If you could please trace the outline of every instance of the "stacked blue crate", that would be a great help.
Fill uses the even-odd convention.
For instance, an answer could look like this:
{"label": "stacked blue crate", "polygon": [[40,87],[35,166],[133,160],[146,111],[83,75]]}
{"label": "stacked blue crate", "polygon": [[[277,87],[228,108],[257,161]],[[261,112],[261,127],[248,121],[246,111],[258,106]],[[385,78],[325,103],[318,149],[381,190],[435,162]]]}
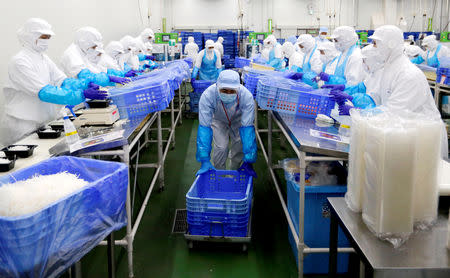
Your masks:
{"label": "stacked blue crate", "polygon": [[203,42],[202,46],[204,49],[204,44],[205,44],[207,40],[211,40],[215,42],[216,42],[218,37],[217,33],[203,33]]}
{"label": "stacked blue crate", "polygon": [[284,44],[285,40],[285,39],[280,38],[276,40],[278,41],[277,42],[282,45]]}
{"label": "stacked blue crate", "polygon": [[238,54],[237,40],[238,42],[237,32],[225,30],[219,30],[218,32],[218,36],[220,36],[224,38],[223,47],[224,45],[224,55],[229,55],[232,60],[233,65],[234,63],[234,58],[239,55]]}
{"label": "stacked blue crate", "polygon": [[194,37],[194,38],[195,43],[200,47],[198,48],[202,49],[203,43],[203,34],[200,32],[180,32],[179,34],[181,38],[182,48],[184,53],[184,48],[185,46],[188,42],[188,37],[190,36]]}

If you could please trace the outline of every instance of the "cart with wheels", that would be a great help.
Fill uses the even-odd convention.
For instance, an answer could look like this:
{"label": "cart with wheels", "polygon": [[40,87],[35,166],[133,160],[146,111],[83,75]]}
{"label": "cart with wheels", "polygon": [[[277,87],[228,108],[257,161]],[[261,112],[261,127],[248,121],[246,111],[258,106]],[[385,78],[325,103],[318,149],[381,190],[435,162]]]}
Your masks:
{"label": "cart with wheels", "polygon": [[242,243],[242,251],[247,251],[247,245],[251,240],[251,210],[252,204],[253,182],[252,177],[237,171],[217,170],[213,170],[197,177],[194,183],[186,195],[187,219],[188,229],[185,235],[189,248],[193,248],[194,241],[219,242]]}

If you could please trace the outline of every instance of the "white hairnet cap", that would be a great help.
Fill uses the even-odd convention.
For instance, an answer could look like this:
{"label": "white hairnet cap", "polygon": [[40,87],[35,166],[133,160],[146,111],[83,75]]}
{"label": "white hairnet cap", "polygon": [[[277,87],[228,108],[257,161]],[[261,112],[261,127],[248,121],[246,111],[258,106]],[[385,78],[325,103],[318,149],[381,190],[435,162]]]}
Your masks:
{"label": "white hairnet cap", "polygon": [[361,51],[364,63],[368,66],[370,71],[373,72],[379,69],[383,66],[384,62],[379,59],[376,49],[373,45],[366,45]]}
{"label": "white hairnet cap", "polygon": [[285,40],[291,42],[293,45],[296,44],[297,40],[297,37],[293,35],[291,36],[290,36]]}
{"label": "white hairnet cap", "polygon": [[121,45],[122,44],[125,51],[126,53],[130,48],[134,48],[133,49],[137,47],[136,44],[136,40],[132,37],[128,35],[126,36],[124,36],[120,41]]}
{"label": "white hairnet cap", "polygon": [[349,26],[341,26],[336,28],[331,36],[331,37],[339,40],[343,42],[344,43],[346,48],[347,48],[355,44],[358,40],[358,36],[354,28]]}
{"label": "white hairnet cap", "polygon": [[223,37],[219,36],[218,38],[218,42],[223,43],[224,39]]}
{"label": "white hairnet cap", "polygon": [[188,42],[191,43],[195,42],[194,41],[194,37],[190,36],[188,38]]}
{"label": "white hairnet cap", "polygon": [[118,54],[124,53],[124,49],[122,44],[118,41],[111,41],[105,48],[106,53],[112,57],[114,57]]}
{"label": "white hairnet cap", "polygon": [[[141,33],[140,36],[143,42],[146,43],[144,42],[149,42],[149,41],[155,37],[153,30],[149,28],[145,28]],[[151,39],[150,38],[151,36]]]}
{"label": "white hairnet cap", "polygon": [[430,36],[426,36],[423,40],[422,45],[424,46],[428,46],[433,49],[437,46],[438,42],[437,43],[437,39],[435,35],[428,35]]}
{"label": "white hairnet cap", "polygon": [[236,71],[230,70],[223,70],[219,75],[217,81],[217,86],[219,89],[226,88],[233,89],[237,90],[240,86],[240,79],[239,75]]}
{"label": "white hairnet cap", "polygon": [[287,41],[282,45],[282,50],[285,54],[288,58],[289,57],[295,52],[295,48],[293,44],[291,42]]}
{"label": "white hairnet cap", "polygon": [[51,30],[51,26],[48,22],[43,19],[39,18],[29,18],[24,24],[17,32],[18,37],[20,42],[25,46],[29,46],[37,39],[43,34],[52,36],[56,34]]}
{"label": "white hairnet cap", "polygon": [[205,48],[209,48],[214,47],[214,42],[211,40],[207,40],[205,43]]}
{"label": "white hairnet cap", "polygon": [[307,51],[308,51],[314,47],[315,43],[315,39],[309,34],[303,34],[298,37],[297,42],[298,45],[302,45],[306,50]]}
{"label": "white hairnet cap", "polygon": [[275,36],[271,34],[272,35],[270,35],[267,37],[267,41],[274,45],[277,43],[277,40]]}
{"label": "white hairnet cap", "polygon": [[417,55],[422,54],[423,51],[419,46],[415,45],[406,45],[404,50],[406,55],[410,57],[413,57]]}
{"label": "white hairnet cap", "polygon": [[75,34],[75,44],[79,46],[81,50],[86,51],[90,48],[94,46],[98,46],[102,47],[102,36],[98,30],[96,28],[92,27],[84,27],[79,29],[78,29]]}
{"label": "white hairnet cap", "polygon": [[403,54],[404,44],[403,33],[398,27],[391,25],[385,25],[376,29],[373,35],[368,38],[375,39],[377,52],[379,53],[379,58],[386,61],[391,57],[395,57],[399,55]]}

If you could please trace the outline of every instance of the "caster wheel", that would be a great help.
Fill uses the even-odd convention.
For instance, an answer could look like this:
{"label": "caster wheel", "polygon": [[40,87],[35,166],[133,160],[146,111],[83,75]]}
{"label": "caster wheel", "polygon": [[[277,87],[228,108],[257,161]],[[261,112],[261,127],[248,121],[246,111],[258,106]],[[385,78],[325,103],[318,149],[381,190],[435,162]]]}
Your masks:
{"label": "caster wheel", "polygon": [[242,247],[242,251],[245,252],[249,249],[248,248],[247,244],[243,244]]}
{"label": "caster wheel", "polygon": [[165,191],[165,187],[160,187],[158,190],[160,193],[164,191]]}
{"label": "caster wheel", "polygon": [[189,241],[188,243],[188,247],[189,249],[193,249],[194,245],[193,241]]}

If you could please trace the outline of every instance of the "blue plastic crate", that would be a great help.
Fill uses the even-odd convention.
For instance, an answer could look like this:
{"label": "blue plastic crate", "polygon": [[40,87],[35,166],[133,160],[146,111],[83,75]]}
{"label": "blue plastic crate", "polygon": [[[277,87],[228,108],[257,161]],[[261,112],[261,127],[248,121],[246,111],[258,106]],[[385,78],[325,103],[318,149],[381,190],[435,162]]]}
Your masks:
{"label": "blue plastic crate", "polygon": [[248,233],[248,219],[240,223],[233,224],[229,223],[224,223],[219,221],[211,220],[211,221],[199,224],[191,223],[188,222],[188,231],[190,235],[216,236],[227,237],[246,237]]}
{"label": "blue plastic crate", "polygon": [[167,100],[155,101],[154,103],[150,103],[139,105],[135,105],[118,107],[119,115],[120,113],[120,118],[123,119],[127,118],[128,119],[137,117],[146,116],[147,114],[163,110],[167,108],[171,100],[169,99],[165,99]]}
{"label": "blue plastic crate", "polygon": [[[305,186],[305,207],[304,230],[304,242],[310,247],[322,247],[329,248],[330,210],[327,197],[344,197],[347,187],[340,185],[331,185],[327,186]],[[299,185],[291,180],[287,180],[287,204],[289,213],[297,232],[299,227],[298,223],[299,213]],[[305,258],[304,265],[304,274],[317,274],[328,273],[328,254],[310,254]],[[339,254],[338,257],[339,262],[338,267],[338,272],[342,273],[347,272],[348,266],[348,254]],[[339,227],[338,244],[339,247],[351,247],[343,231]],[[289,239],[297,262],[297,248],[289,229]]]}
{"label": "blue plastic crate", "polygon": [[48,175],[66,171],[76,175],[89,182],[87,186],[54,203],[35,213],[16,217],[0,217],[0,277],[57,277],[96,246],[108,235],[113,231],[121,228],[127,224],[125,206],[128,182],[128,167],[122,163],[63,156],[47,160],[4,176],[0,177],[0,185],[18,180],[25,180],[37,174]]}
{"label": "blue plastic crate", "polygon": [[216,82],[215,80],[191,80],[191,84],[194,90],[194,92],[200,93],[200,94],[204,92],[205,90]]}
{"label": "blue plastic crate", "polygon": [[151,104],[152,103],[167,99],[170,94],[171,89],[167,80],[145,82],[150,79],[147,79],[140,82],[139,81],[133,82],[128,85],[118,88],[114,88],[109,91],[110,97],[114,104],[119,107],[135,105]]}
{"label": "blue plastic crate", "polygon": [[236,57],[234,61],[235,68],[242,68],[246,66],[250,66],[250,61],[251,63],[250,59],[248,59],[241,57]]}
{"label": "blue plastic crate", "polygon": [[242,214],[247,212],[250,207],[252,196],[251,194],[253,181],[251,176],[248,176],[237,171],[218,170],[216,171],[210,171],[208,175],[202,175],[198,176],[186,195],[186,205],[188,212],[202,212],[206,213],[210,212],[228,214]]}

